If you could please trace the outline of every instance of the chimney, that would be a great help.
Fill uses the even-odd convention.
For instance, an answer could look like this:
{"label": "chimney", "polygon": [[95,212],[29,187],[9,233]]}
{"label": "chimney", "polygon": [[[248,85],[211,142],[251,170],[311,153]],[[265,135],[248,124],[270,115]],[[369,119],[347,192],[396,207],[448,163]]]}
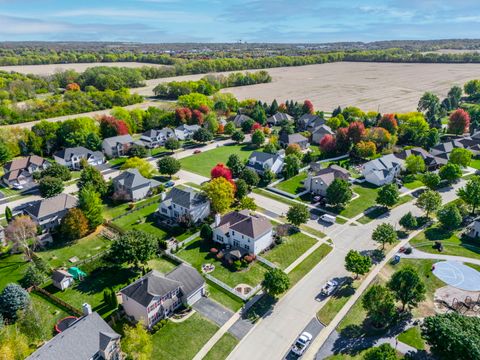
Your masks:
{"label": "chimney", "polygon": [[161,194],[161,201],[164,201],[166,197],[166,191],[163,191]]}
{"label": "chimney", "polygon": [[90,304],[86,303],[82,304],[82,310],[84,315],[87,316],[91,314],[92,313],[92,309]]}
{"label": "chimney", "polygon": [[214,223],[215,227],[218,227],[220,223],[221,219],[221,215],[218,213],[216,213],[215,216],[215,221]]}

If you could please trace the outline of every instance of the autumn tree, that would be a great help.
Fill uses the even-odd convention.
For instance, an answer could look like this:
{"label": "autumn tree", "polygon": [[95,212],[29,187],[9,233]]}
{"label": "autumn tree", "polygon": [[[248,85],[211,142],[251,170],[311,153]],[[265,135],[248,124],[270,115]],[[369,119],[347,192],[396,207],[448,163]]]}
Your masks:
{"label": "autumn tree", "polygon": [[378,126],[383,128],[387,130],[391,135],[396,134],[398,127],[397,121],[394,114],[384,114],[378,123]]}
{"label": "autumn tree", "polygon": [[102,138],[106,138],[121,135],[128,135],[128,128],[125,122],[114,117],[109,115],[104,115],[99,119],[100,127],[100,131]]}
{"label": "autumn tree", "polygon": [[210,200],[212,209],[214,212],[222,214],[229,210],[231,206],[234,201],[234,185],[229,181],[223,177],[218,177],[213,179],[204,185],[202,189]]}
{"label": "autumn tree", "polygon": [[322,151],[327,153],[331,153],[335,151],[336,147],[336,142],[334,136],[329,134],[326,134],[320,141],[319,146]]}
{"label": "autumn tree", "polygon": [[470,115],[465,110],[461,109],[457,109],[449,116],[448,127],[448,132],[452,134],[461,135],[469,131],[470,123]]}
{"label": "autumn tree", "polygon": [[151,178],[153,177],[154,169],[153,165],[145,159],[143,159],[136,157],[131,157],[126,160],[121,167],[122,170],[130,169],[133,168],[138,170],[143,177],[147,178]]}
{"label": "autumn tree", "polygon": [[362,121],[355,121],[351,123],[350,124],[348,128],[348,135],[351,141],[355,144],[361,141],[365,133],[365,127]]}
{"label": "autumn tree", "polygon": [[232,179],[232,171],[222,163],[218,163],[211,171],[211,177],[212,179],[220,177],[222,177],[229,181],[233,180]]}
{"label": "autumn tree", "polygon": [[302,157],[303,156],[301,146],[295,143],[293,144],[289,144],[285,150],[285,155],[294,155],[301,159]]}
{"label": "autumn tree", "polygon": [[37,233],[37,225],[30,217],[26,215],[16,216],[8,225],[5,230],[5,235],[8,240],[14,243],[16,247],[22,249],[26,255],[27,259],[32,259],[34,249],[37,243],[36,237]]}
{"label": "autumn tree", "polygon": [[359,141],[354,147],[353,152],[356,156],[360,158],[365,159],[372,157],[376,155],[376,146],[374,142],[370,141]]}
{"label": "autumn tree", "polygon": [[352,142],[350,139],[349,135],[348,128],[338,128],[336,132],[335,142],[336,144],[336,151],[340,153],[344,153],[349,152],[352,146]]}
{"label": "autumn tree", "polygon": [[69,241],[79,239],[84,237],[88,233],[89,229],[89,225],[88,221],[83,213],[80,209],[76,208],[70,208],[67,213],[62,219],[60,225],[60,232],[65,240]]}
{"label": "autumn tree", "polygon": [[303,113],[314,114],[314,108],[313,104],[309,99],[305,100],[302,107]]}

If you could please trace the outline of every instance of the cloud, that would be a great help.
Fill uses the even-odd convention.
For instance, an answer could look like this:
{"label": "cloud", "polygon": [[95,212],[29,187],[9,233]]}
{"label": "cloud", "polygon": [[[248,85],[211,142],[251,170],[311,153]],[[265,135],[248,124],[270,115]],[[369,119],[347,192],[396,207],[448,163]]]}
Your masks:
{"label": "cloud", "polygon": [[46,34],[56,32],[60,32],[68,30],[68,26],[64,23],[60,22],[56,22],[44,21],[37,19],[19,17],[15,17],[3,15],[0,14],[0,22],[2,25],[0,28],[0,34],[8,35],[25,34]]}
{"label": "cloud", "polygon": [[195,14],[182,11],[159,11],[153,10],[108,8],[78,8],[80,9],[63,10],[51,13],[49,16],[65,18],[90,17],[119,18],[125,18],[132,19],[136,18],[141,19],[148,19],[169,20],[181,22],[196,20],[208,20],[211,18],[203,16],[200,18]]}

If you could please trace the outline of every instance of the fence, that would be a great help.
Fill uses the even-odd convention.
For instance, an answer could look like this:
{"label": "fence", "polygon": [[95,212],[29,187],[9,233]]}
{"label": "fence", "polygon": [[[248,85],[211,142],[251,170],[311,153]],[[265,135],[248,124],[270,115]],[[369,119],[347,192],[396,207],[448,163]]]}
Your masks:
{"label": "fence", "polygon": [[50,293],[44,289],[34,285],[30,290],[33,288],[34,291],[39,293],[45,296],[62,307],[68,310],[72,313],[76,315],[81,316],[83,315],[83,312]]}
{"label": "fence", "polygon": [[75,266],[83,265],[87,263],[91,262],[105,255],[109,251],[105,250],[92,256],[82,260],[80,260],[74,263]]}
{"label": "fence", "polygon": [[130,210],[129,210],[126,212],[111,219],[110,222],[112,222],[128,215],[136,211],[138,211],[146,207],[159,202],[159,199],[155,199],[155,200],[148,202],[145,203]]}
{"label": "fence", "polygon": [[214,283],[222,288],[227,291],[238,297],[244,301],[250,300],[249,299],[253,296],[254,296],[257,291],[260,290],[261,286],[262,285],[258,285],[251,290],[247,295],[245,295],[237,291],[236,289],[232,288],[226,284],[214,277],[209,274],[205,274],[205,277],[210,281]]}
{"label": "fence", "polygon": [[279,267],[275,264],[266,259],[259,255],[257,255],[256,258],[257,260],[271,268],[277,268]]}
{"label": "fence", "polygon": [[164,256],[165,256],[171,259],[180,264],[182,263],[189,264],[186,261],[179,257],[173,254],[169,251],[168,250],[164,252]]}

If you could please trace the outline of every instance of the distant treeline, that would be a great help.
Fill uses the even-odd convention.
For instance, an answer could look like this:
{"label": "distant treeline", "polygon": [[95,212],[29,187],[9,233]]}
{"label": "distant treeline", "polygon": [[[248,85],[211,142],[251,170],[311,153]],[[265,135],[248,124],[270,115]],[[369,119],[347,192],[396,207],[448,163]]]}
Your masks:
{"label": "distant treeline", "polygon": [[208,75],[197,81],[176,81],[160,84],[155,87],[153,91],[157,97],[165,99],[177,99],[179,96],[189,94],[193,92],[200,93],[206,95],[212,95],[223,88],[257,84],[271,82],[272,78],[267,71],[259,71],[252,73],[233,73],[226,75]]}

